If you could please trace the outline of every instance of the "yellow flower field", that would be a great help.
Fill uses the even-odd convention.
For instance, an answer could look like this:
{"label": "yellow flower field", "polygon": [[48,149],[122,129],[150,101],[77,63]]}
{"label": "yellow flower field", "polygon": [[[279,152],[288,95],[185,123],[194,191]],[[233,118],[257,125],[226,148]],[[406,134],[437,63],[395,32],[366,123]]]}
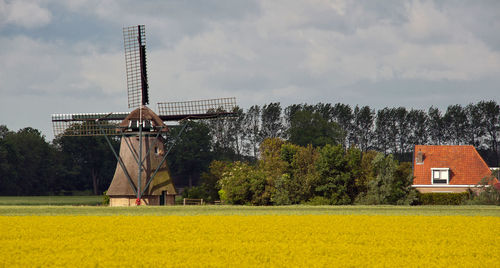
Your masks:
{"label": "yellow flower field", "polygon": [[500,217],[464,216],[372,216],[350,215],[266,216],[0,216],[0,267],[63,266],[122,266],[159,267],[163,266],[196,267],[285,266],[306,267],[345,266],[472,266],[493,267],[498,266],[497,253],[500,242]]}

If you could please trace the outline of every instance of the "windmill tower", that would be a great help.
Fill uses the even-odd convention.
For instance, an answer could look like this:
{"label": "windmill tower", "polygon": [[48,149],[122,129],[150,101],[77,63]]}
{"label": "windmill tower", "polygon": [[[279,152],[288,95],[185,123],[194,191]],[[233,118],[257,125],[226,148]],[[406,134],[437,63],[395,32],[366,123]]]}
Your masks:
{"label": "windmill tower", "polygon": [[[235,116],[234,110],[236,106],[235,98],[226,98],[179,102],[167,102],[157,103],[159,115],[146,106],[149,102],[148,84],[146,62],[146,42],[144,25],[123,28],[127,79],[128,107],[134,109],[132,112],[106,113],[64,114],[52,114],[53,130],[55,135],[72,136],[104,136],[117,160],[117,164],[114,176],[107,192],[110,199],[110,206],[157,205],[174,204],[174,198],[177,193],[168,169],[166,161],[167,156],[175,142],[167,149],[164,144],[169,129],[165,122],[177,121],[181,127],[180,135],[190,120],[210,119],[222,117]],[[110,137],[120,138],[120,151],[116,152],[110,141]]]}

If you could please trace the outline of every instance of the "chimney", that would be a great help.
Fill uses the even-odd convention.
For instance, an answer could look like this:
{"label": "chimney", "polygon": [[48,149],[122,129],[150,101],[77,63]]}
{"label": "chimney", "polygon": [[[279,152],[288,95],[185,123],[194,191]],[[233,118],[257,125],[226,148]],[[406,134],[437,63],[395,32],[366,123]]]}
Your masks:
{"label": "chimney", "polygon": [[423,164],[423,153],[419,150],[417,153],[416,160],[416,164]]}

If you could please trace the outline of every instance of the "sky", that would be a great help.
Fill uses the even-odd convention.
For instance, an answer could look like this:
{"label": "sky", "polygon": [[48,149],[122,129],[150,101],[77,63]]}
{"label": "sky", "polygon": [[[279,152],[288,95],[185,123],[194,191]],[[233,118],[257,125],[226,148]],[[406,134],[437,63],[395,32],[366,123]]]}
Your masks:
{"label": "sky", "polygon": [[338,0],[230,0],[208,1],[48,0],[0,0],[0,124],[14,131],[30,126],[41,131],[48,141],[52,140],[51,114],[97,112],[128,112],[122,27],[144,24],[146,28],[148,78],[150,89],[150,108],[156,110],[156,102],[181,101],[227,97],[236,97],[239,106],[247,110],[250,106],[279,102],[285,107],[291,104],[341,103],[371,107],[375,109],[400,106],[426,110],[432,106],[445,110],[450,105],[475,103],[482,100],[500,100],[500,1],[469,1],[461,0],[439,1],[370,0],[360,1]]}

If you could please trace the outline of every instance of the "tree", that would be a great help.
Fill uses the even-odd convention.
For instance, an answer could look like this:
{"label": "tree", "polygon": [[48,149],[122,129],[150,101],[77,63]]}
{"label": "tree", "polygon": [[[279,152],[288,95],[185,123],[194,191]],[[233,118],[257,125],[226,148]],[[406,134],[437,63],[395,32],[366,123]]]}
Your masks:
{"label": "tree", "polygon": [[271,103],[263,106],[261,116],[261,121],[262,125],[261,128],[260,135],[262,139],[269,138],[276,138],[282,136],[283,128],[283,124],[281,118],[281,113],[282,109],[279,102],[275,103]]}
{"label": "tree", "polygon": [[8,134],[12,134],[13,132],[8,129],[6,125],[0,125],[0,139],[1,139],[5,138]]}
{"label": "tree", "polygon": [[496,157],[496,166],[500,165],[499,164],[499,145],[498,147],[499,139],[498,134],[500,130],[500,106],[496,102],[492,101],[480,101],[477,105],[481,118],[480,122],[484,125],[484,129],[486,134],[486,139],[489,143],[489,147],[491,151],[493,151]]}
{"label": "tree", "polygon": [[356,184],[357,180],[363,175],[362,165],[362,161],[363,153],[356,147],[350,147],[345,153],[346,164],[345,171],[349,176],[349,185],[347,193],[352,203],[355,199],[362,189],[359,189]]}
{"label": "tree", "polygon": [[368,188],[366,194],[360,195],[357,199],[357,203],[368,204],[404,204],[408,205],[416,200],[416,191],[411,186],[413,179],[411,172],[411,165],[408,163],[399,164],[393,157],[392,155],[384,156],[382,153],[378,153],[372,162],[375,175],[376,175],[374,179],[368,182]]}
{"label": "tree", "polygon": [[183,197],[188,198],[192,198],[203,199],[207,202],[213,202],[220,199],[219,194],[221,187],[218,181],[222,179],[224,175],[231,163],[222,161],[215,160],[210,163],[209,169],[207,172],[203,172],[201,176],[200,183],[198,186],[195,186],[184,189]]}
{"label": "tree", "polygon": [[343,147],[340,145],[335,146],[328,144],[319,150],[319,157],[316,163],[316,167],[319,175],[318,184],[314,190],[316,194],[329,200],[332,205],[343,205],[352,203],[352,195],[355,191],[355,181],[349,172],[348,167],[348,162],[345,156]]}
{"label": "tree", "polygon": [[465,111],[467,119],[467,123],[470,127],[463,131],[467,131],[465,134],[466,143],[472,145],[478,149],[481,145],[480,139],[484,136],[485,132],[485,128],[487,123],[483,120],[483,115],[480,109],[479,105],[474,105],[472,103],[466,106]]}
{"label": "tree", "polygon": [[261,108],[257,105],[252,105],[245,115],[243,126],[244,124],[243,131],[245,132],[249,142],[247,147],[247,151],[251,152],[255,158],[258,156],[258,147],[261,140],[261,136],[259,135],[261,127],[260,121],[261,115]]}
{"label": "tree", "polygon": [[[286,167],[286,163],[281,159],[281,153],[282,147],[285,143],[282,139],[278,138],[268,138],[263,140],[259,148],[260,152],[260,158],[257,164],[258,169],[264,180],[264,184],[263,188],[259,188],[261,193],[258,203],[261,204],[270,204],[276,188],[275,185],[276,180],[282,176],[285,172]],[[257,176],[253,179],[255,180],[259,177]]]}
{"label": "tree", "polygon": [[219,193],[222,201],[231,204],[249,204],[252,197],[252,193],[251,189],[250,178],[253,174],[255,169],[248,164],[237,161],[228,166],[227,165],[227,170],[219,181],[220,189]]}
{"label": "tree", "polygon": [[407,118],[409,131],[408,143],[412,149],[414,145],[418,145],[427,144],[428,140],[428,134],[426,122],[428,122],[428,118],[425,112],[421,110],[417,110],[411,109],[408,113]]}
{"label": "tree", "polygon": [[4,126],[2,137],[0,140],[0,174],[2,178],[0,185],[2,186],[0,191],[2,194],[15,195],[42,195],[50,193],[54,185],[53,180],[59,175],[55,168],[55,163],[54,150],[45,140],[39,131],[30,127],[24,128],[20,130],[16,133],[8,131]]}
{"label": "tree", "polygon": [[272,199],[274,203],[279,205],[298,204],[306,201],[313,197],[313,192],[317,179],[317,172],[315,166],[318,156],[317,150],[311,145],[304,147],[288,143],[282,145],[281,150],[281,158],[286,164],[286,168],[284,174],[276,180],[275,184],[276,190]]}
{"label": "tree", "polygon": [[[237,136],[235,133],[236,128],[232,122],[236,119],[232,118],[223,118],[218,118],[204,121],[204,122],[210,131],[208,136],[212,139],[212,149],[219,160],[220,159],[228,159],[235,160],[236,153],[233,146],[237,143]],[[216,112],[226,112],[220,109]]]}
{"label": "tree", "polygon": [[378,153],[375,151],[367,151],[362,154],[361,162],[359,166],[360,170],[359,176],[355,177],[355,184],[357,191],[358,195],[361,194],[366,193],[370,181],[374,180],[375,176],[374,170],[373,167],[373,163],[372,165],[374,159]]}
{"label": "tree", "polygon": [[167,140],[167,148],[173,145],[172,149],[168,156],[168,160],[169,166],[176,184],[180,185],[191,186],[196,185],[202,172],[207,171],[208,167],[214,156],[211,150],[212,148],[212,142],[209,128],[204,122],[189,122],[184,131],[179,137],[176,142],[173,137],[177,137],[180,128],[171,128],[169,136],[172,138]]}
{"label": "tree", "polygon": [[352,138],[353,116],[352,108],[348,105],[340,103],[336,103],[332,109],[331,114],[333,121],[337,123],[340,127],[344,133],[341,143],[347,148],[351,142]]}
{"label": "tree", "polygon": [[[95,195],[101,194],[103,190],[108,187],[112,179],[116,166],[117,161],[104,137],[98,136],[84,136],[80,137],[66,136],[61,136],[56,138],[53,142],[59,149],[64,158],[64,162],[67,172],[64,176],[69,183],[62,183],[60,190],[81,190],[92,189]],[[116,151],[119,149],[119,139],[109,139]]]}
{"label": "tree", "polygon": [[444,116],[442,121],[444,126],[445,132],[444,132],[449,143],[455,145],[459,145],[467,143],[466,137],[466,133],[469,132],[470,125],[468,123],[467,116],[465,110],[462,106],[457,104],[458,105],[452,105],[448,106],[447,110]]}
{"label": "tree", "polygon": [[394,109],[385,108],[377,111],[377,115],[375,124],[376,126],[375,133],[377,144],[377,149],[386,154],[391,150],[389,149],[396,147],[397,132],[396,127],[394,120]]}
{"label": "tree", "polygon": [[234,107],[236,108],[232,111],[237,115],[227,119],[228,123],[228,135],[232,137],[231,141],[232,143],[230,146],[235,154],[240,161],[244,152],[244,146],[245,139],[247,135],[244,129],[244,121],[245,117],[242,109],[238,107]]}
{"label": "tree", "polygon": [[353,143],[358,145],[362,152],[366,152],[371,145],[373,137],[373,128],[374,118],[375,112],[368,107],[369,106],[364,106],[360,108],[356,106],[353,113],[354,119],[354,123],[352,127],[353,130],[351,134]]}
{"label": "tree", "polygon": [[395,132],[396,130],[395,136],[398,143],[394,143],[393,152],[402,155],[410,150],[408,141],[410,128],[409,128],[407,115],[408,113],[405,107],[397,107],[399,108],[394,108],[392,112],[393,118],[395,125]]}
{"label": "tree", "polygon": [[7,137],[16,133],[9,131],[7,127],[1,124],[0,129],[0,177],[2,178],[0,181],[0,195],[18,195],[22,193],[21,189],[18,189],[17,180],[18,180],[17,169],[16,171],[19,156],[14,144]]}
{"label": "tree", "polygon": [[306,146],[311,143],[314,147],[323,146],[327,144],[337,144],[342,141],[342,132],[336,123],[332,122],[329,122],[318,113],[305,110],[294,112],[290,122],[290,127],[288,130],[289,142],[302,146]]}
{"label": "tree", "polygon": [[439,145],[443,144],[446,140],[444,136],[445,134],[445,128],[443,124],[443,119],[441,113],[438,108],[432,107],[430,107],[428,111],[428,116],[426,124],[427,126],[427,131],[429,134],[429,139],[431,143],[432,144]]}

